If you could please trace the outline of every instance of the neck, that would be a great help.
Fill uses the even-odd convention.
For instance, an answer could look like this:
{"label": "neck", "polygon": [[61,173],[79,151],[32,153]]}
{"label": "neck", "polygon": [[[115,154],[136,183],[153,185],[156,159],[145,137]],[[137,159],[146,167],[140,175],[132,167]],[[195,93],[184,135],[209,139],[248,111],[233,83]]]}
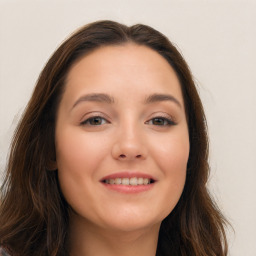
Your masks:
{"label": "neck", "polygon": [[129,255],[138,256],[155,256],[157,247],[158,238],[158,234],[160,225],[158,224],[149,227],[131,231],[111,230],[99,227],[95,227],[95,225],[87,222],[82,223],[73,219],[70,225],[70,256],[93,256],[97,255],[106,256],[131,256]]}

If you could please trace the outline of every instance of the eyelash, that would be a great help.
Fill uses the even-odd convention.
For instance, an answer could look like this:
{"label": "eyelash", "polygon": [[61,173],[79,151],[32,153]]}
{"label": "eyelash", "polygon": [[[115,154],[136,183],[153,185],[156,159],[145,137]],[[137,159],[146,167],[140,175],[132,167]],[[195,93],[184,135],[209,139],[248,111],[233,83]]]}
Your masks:
{"label": "eyelash", "polygon": [[162,116],[157,116],[153,118],[146,122],[146,124],[149,124],[149,122],[157,119],[163,121],[164,123],[163,125],[155,124],[155,126],[172,126],[178,124],[175,122],[170,118],[169,118]]}
{"label": "eyelash", "polygon": [[99,119],[107,121],[105,123],[109,123],[109,120],[108,122],[107,119],[101,116],[94,116],[92,117],[91,117],[81,122],[81,125],[87,125],[94,126],[98,126],[102,125],[102,123],[98,124],[93,124],[95,125],[91,124],[90,123],[90,122],[96,119]]}
{"label": "eyelash", "polygon": [[[107,119],[101,116],[93,116],[81,122],[80,124],[83,126],[87,125],[92,126],[99,126],[105,124],[110,123]],[[170,126],[177,125],[177,123],[170,118],[169,118],[162,116],[157,116],[153,118],[152,118],[144,123],[146,124],[151,124],[149,123],[154,121],[152,120],[157,120],[158,118],[158,122],[160,120],[165,124],[155,124],[155,126]],[[93,124],[89,122],[96,121],[94,120],[99,119],[101,120],[101,123],[99,124]],[[105,122],[102,124],[103,119]],[[154,125],[153,123],[152,125]]]}

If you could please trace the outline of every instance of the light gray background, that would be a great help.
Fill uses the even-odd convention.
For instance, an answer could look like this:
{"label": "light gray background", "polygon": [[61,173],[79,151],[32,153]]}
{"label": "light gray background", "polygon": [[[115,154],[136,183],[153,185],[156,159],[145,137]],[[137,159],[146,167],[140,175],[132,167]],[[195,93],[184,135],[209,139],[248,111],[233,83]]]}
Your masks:
{"label": "light gray background", "polygon": [[0,0],[0,155],[0,173],[4,171],[8,149],[13,131],[22,112],[31,94],[39,73],[49,57],[56,48],[72,31],[89,22],[101,19],[113,19],[126,24],[143,23],[150,25],[167,35],[178,47],[191,67],[203,101],[208,119],[211,146],[210,159],[212,172],[209,187],[220,206],[234,227],[235,233],[229,232],[230,256],[256,256],[256,169],[254,165],[256,153],[256,106],[255,102],[256,94],[256,1],[235,1],[191,0],[184,1],[160,0],[156,1],[148,0],[131,0],[123,1],[119,0],[63,1],[51,0],[38,1]]}

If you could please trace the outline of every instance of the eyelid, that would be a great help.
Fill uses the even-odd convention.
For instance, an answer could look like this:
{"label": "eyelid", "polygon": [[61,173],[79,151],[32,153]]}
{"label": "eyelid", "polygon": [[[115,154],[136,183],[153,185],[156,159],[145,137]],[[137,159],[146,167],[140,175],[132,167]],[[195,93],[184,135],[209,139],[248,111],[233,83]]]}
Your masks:
{"label": "eyelid", "polygon": [[99,117],[100,118],[104,119],[107,122],[105,123],[110,123],[109,118],[110,117],[108,117],[104,114],[100,112],[90,112],[83,116],[82,120],[80,121],[80,125],[85,125],[85,123],[91,119]]}
{"label": "eyelid", "polygon": [[147,124],[154,119],[163,119],[167,121],[169,123],[166,125],[157,125],[160,126],[177,125],[177,123],[175,119],[175,118],[170,115],[166,113],[161,113],[159,114],[155,113],[155,115],[151,117],[148,121],[144,122]]}
{"label": "eyelid", "polygon": [[[169,114],[165,113],[159,113],[155,112],[157,113],[153,113],[149,119],[144,123],[148,125],[151,120],[159,118],[159,119],[163,119],[168,122],[164,125],[154,125],[157,126],[170,126],[177,125],[177,122],[174,117]],[[85,114],[81,120],[80,123],[80,125],[86,125],[86,122],[90,120],[91,119],[96,118],[98,117],[103,119],[107,122],[104,123],[111,123],[110,120],[110,118],[105,114],[101,112],[90,112],[86,114]]]}

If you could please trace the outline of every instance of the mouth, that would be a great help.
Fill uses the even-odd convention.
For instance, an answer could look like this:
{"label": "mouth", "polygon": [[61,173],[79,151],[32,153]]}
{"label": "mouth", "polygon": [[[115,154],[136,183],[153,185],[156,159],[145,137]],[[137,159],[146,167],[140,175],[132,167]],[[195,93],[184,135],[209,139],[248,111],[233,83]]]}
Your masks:
{"label": "mouth", "polygon": [[155,182],[155,180],[150,178],[136,177],[127,178],[129,177],[120,178],[122,177],[118,177],[116,178],[111,178],[102,180],[103,183],[107,184],[116,185],[133,186],[141,186],[141,185],[145,186],[151,184]]}
{"label": "mouth", "polygon": [[108,189],[118,192],[131,194],[129,193],[138,193],[147,191],[152,189],[157,181],[156,179],[149,175],[140,173],[120,172],[118,173],[112,174],[105,177],[100,180],[101,183]]}

